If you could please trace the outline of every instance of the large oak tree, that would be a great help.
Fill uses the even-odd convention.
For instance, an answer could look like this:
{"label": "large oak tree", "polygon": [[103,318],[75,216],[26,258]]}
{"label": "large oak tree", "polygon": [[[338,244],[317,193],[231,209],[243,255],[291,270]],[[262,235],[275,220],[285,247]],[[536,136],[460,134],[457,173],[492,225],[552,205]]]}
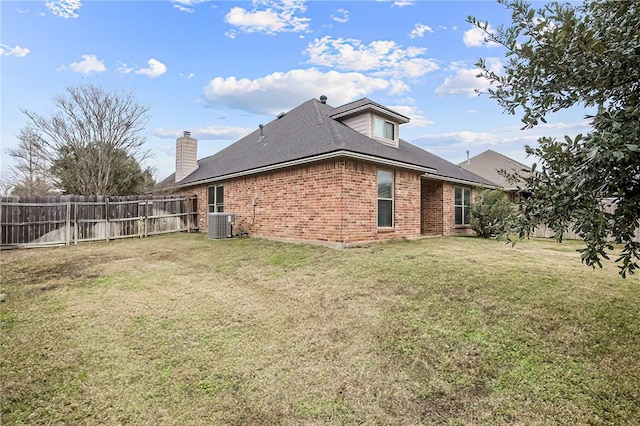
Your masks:
{"label": "large oak tree", "polygon": [[577,4],[550,3],[537,10],[521,0],[501,0],[512,13],[512,24],[492,32],[486,23],[470,16],[470,22],[485,30],[487,40],[501,44],[506,48],[506,64],[503,72],[495,73],[480,59],[481,75],[494,83],[488,94],[510,114],[521,114],[526,129],[545,122],[549,114],[578,105],[596,112],[587,116],[592,130],[584,135],[567,135],[562,139],[542,138],[536,147],[526,146],[527,153],[539,158],[539,164],[530,175],[522,176],[533,196],[522,201],[518,231],[521,237],[528,236],[539,223],[546,223],[554,230],[559,240],[570,227],[584,239],[586,247],[582,252],[582,261],[591,266],[600,265],[613,248],[611,242],[621,243],[623,247],[617,260],[623,277],[639,267],[640,243],[633,240],[640,222],[640,1],[588,1]]}

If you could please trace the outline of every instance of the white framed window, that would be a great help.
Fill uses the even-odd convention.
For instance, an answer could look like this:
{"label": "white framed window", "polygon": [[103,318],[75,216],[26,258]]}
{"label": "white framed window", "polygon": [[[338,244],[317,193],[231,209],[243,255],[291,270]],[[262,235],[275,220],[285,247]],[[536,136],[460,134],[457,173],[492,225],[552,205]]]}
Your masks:
{"label": "white framed window", "polygon": [[378,117],[374,117],[374,137],[388,140],[393,141],[395,140],[395,124]]}
{"label": "white framed window", "polygon": [[377,227],[393,227],[394,193],[394,175],[393,171],[381,170],[377,170],[377,187],[378,191],[377,206],[378,217],[377,222]]}
{"label": "white framed window", "polygon": [[217,185],[208,187],[207,196],[208,210],[210,213],[215,212],[224,212],[224,189],[223,185]]}
{"label": "white framed window", "polygon": [[455,225],[460,226],[465,226],[470,224],[470,215],[471,193],[471,189],[469,188],[455,187],[455,200],[454,204],[455,208]]}

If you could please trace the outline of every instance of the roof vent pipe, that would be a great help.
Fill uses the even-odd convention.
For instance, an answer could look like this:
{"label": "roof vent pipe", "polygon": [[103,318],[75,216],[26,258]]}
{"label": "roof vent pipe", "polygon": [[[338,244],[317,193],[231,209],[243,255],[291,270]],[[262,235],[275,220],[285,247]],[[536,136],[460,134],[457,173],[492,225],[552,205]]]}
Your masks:
{"label": "roof vent pipe", "polygon": [[470,151],[468,150],[466,150],[467,160],[467,164],[470,164],[470,160],[469,155]]}
{"label": "roof vent pipe", "polygon": [[328,99],[326,95],[321,95],[320,97],[320,101],[322,104],[326,104],[327,103],[327,99]]}
{"label": "roof vent pipe", "polygon": [[259,137],[259,141],[260,141],[264,140],[265,136],[264,137],[264,132],[263,130],[264,126],[263,124],[259,124],[260,133]]}

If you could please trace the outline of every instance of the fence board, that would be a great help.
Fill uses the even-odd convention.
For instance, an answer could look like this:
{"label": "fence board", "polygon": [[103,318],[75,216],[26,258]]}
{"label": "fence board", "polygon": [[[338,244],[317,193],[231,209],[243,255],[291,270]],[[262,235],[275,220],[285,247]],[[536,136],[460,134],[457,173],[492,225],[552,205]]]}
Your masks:
{"label": "fence board", "polygon": [[197,204],[197,196],[164,196],[160,197],[144,196],[114,197],[109,198],[96,196],[51,196],[47,197],[1,197],[0,202],[0,248],[25,247],[33,247],[77,243],[83,241],[109,240],[185,231],[189,232],[195,229],[197,210],[192,207]]}

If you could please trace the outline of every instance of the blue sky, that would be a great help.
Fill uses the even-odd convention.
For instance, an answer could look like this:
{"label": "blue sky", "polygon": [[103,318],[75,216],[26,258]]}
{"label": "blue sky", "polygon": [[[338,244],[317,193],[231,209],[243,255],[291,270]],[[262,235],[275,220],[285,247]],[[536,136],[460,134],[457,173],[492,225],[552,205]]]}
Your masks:
{"label": "blue sky", "polygon": [[523,132],[518,117],[505,115],[493,99],[475,94],[474,89],[486,89],[488,83],[475,77],[474,63],[482,56],[499,72],[505,59],[502,47],[482,44],[483,36],[465,21],[469,14],[490,22],[492,28],[509,23],[510,13],[494,1],[348,1],[258,0],[251,2],[194,0],[168,1],[118,1],[64,0],[11,2],[1,1],[1,112],[2,172],[12,164],[5,151],[17,144],[16,135],[27,122],[20,109],[28,109],[43,114],[53,109],[53,98],[63,94],[67,86],[91,83],[113,92],[132,93],[139,102],[150,106],[146,148],[153,155],[145,162],[155,167],[158,180],[174,171],[175,139],[188,129],[198,140],[198,158],[215,153],[259,126],[309,99],[327,95],[329,105],[337,106],[366,96],[411,118],[411,122],[399,128],[401,137],[455,163],[489,148],[526,163],[524,144],[535,144],[537,137],[582,133],[588,130],[581,111],[568,111],[552,117],[546,126]]}

